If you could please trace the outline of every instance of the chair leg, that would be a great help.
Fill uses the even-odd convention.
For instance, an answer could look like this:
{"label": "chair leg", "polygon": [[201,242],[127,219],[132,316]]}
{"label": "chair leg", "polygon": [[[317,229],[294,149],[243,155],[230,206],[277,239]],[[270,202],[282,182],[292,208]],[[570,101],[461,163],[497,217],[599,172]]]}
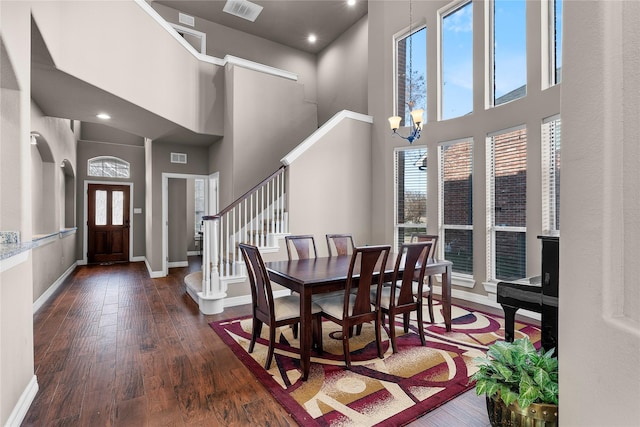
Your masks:
{"label": "chair leg", "polygon": [[423,318],[422,308],[422,304],[421,300],[419,300],[416,309],[417,307],[417,322],[419,334],[421,341],[422,346],[425,346],[426,344],[424,329]]}
{"label": "chair leg", "polygon": [[363,326],[364,325],[360,324],[356,326],[356,335],[359,336],[361,334]]}
{"label": "chair leg", "polygon": [[405,312],[404,314],[403,312],[403,322],[404,332],[405,334],[408,333],[410,318],[410,314],[409,312]]}
{"label": "chair leg", "polygon": [[253,321],[252,332],[252,336],[248,351],[250,353],[252,353],[254,349],[255,343],[258,337],[260,336],[263,323],[261,321],[254,317]]}
{"label": "chair leg", "polygon": [[316,351],[317,351],[319,355],[323,353],[322,334],[322,319],[321,315],[316,315],[313,324],[313,340],[315,344]]}
{"label": "chair leg", "polygon": [[343,325],[343,349],[346,367],[346,368],[350,370],[351,368],[351,362],[349,346],[349,331],[352,330],[352,327],[347,328]]}
{"label": "chair leg", "polygon": [[276,328],[271,326],[269,326],[269,344],[267,357],[264,365],[266,370],[269,370],[273,356],[274,352],[275,342]]}
{"label": "chair leg", "polygon": [[294,323],[296,324],[291,325],[293,334],[293,338],[296,339],[298,338],[298,329],[299,323]]}
{"label": "chair leg", "polygon": [[390,312],[388,318],[389,316],[389,335],[392,347],[393,353],[398,353],[396,341],[395,321],[395,315]]}
{"label": "chair leg", "polygon": [[375,320],[375,326],[376,340],[378,352],[378,357],[383,360],[383,355],[381,337],[381,325],[379,316],[376,322]]}
{"label": "chair leg", "polygon": [[432,280],[431,276],[429,276],[428,281],[429,287],[429,291],[427,299],[428,303],[428,307],[430,319],[430,323],[432,324],[434,323],[433,302],[433,293]]}

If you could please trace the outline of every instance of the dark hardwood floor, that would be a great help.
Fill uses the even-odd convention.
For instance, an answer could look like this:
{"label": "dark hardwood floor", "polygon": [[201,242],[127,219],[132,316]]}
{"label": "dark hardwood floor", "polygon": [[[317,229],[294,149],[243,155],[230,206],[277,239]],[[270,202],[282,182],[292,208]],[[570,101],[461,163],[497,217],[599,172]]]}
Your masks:
{"label": "dark hardwood floor", "polygon": [[[183,277],[191,271],[200,269],[198,257],[190,257],[190,267],[171,269],[167,278],[150,279],[144,263],[115,264],[106,266],[82,266],[77,268],[54,295],[34,316],[34,337],[35,369],[40,389],[25,418],[23,426],[293,426],[297,423],[269,394],[208,325],[211,321],[250,314],[250,305],[228,308],[221,315],[203,316],[185,292]],[[471,390],[412,423],[411,426],[489,426],[483,398]]]}

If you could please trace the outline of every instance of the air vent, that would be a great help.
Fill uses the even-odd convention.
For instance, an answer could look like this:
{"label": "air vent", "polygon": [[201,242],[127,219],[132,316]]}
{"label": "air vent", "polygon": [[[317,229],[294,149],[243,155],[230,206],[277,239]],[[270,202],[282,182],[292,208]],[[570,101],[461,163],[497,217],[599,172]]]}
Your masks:
{"label": "air vent", "polygon": [[263,7],[247,0],[227,0],[227,1],[223,9],[224,12],[231,14],[250,21],[254,22],[263,9]]}
{"label": "air vent", "polygon": [[193,27],[195,23],[194,17],[183,13],[179,12],[179,23]]}
{"label": "air vent", "polygon": [[172,152],[171,155],[171,163],[187,164],[187,154],[185,153],[176,153]]}

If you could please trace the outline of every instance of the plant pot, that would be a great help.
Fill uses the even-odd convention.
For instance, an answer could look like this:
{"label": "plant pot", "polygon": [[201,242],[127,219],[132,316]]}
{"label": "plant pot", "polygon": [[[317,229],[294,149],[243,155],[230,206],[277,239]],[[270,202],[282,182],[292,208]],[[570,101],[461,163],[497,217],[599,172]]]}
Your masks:
{"label": "plant pot", "polygon": [[491,397],[486,397],[487,409],[491,426],[494,427],[514,427],[518,426],[527,427],[557,427],[558,423],[558,406],[553,404],[544,404],[534,403],[524,410],[519,407],[517,401],[508,406],[502,401],[498,394]]}

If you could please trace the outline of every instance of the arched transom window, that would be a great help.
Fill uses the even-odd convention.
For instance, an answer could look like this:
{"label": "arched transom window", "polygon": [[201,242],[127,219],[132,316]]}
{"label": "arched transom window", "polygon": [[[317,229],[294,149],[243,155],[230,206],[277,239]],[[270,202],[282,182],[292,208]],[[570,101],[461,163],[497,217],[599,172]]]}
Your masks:
{"label": "arched transom window", "polygon": [[119,158],[107,156],[102,156],[89,159],[88,162],[88,175],[95,177],[126,178],[130,178],[130,163]]}

